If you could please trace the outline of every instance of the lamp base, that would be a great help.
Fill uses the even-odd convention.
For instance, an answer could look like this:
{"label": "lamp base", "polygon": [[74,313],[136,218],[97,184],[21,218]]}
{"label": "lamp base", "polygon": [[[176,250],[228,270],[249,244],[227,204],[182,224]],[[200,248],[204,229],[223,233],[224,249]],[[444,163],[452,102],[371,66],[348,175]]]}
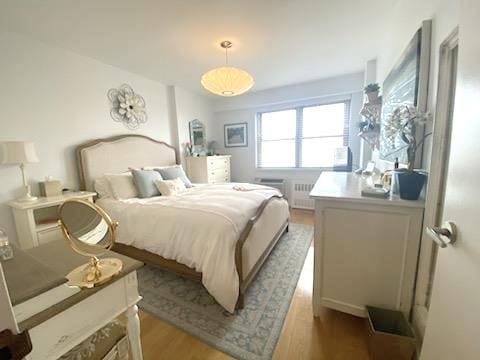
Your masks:
{"label": "lamp base", "polygon": [[15,200],[18,202],[33,202],[38,200],[38,197],[30,195],[31,194],[27,194],[22,197]]}
{"label": "lamp base", "polygon": [[30,192],[30,187],[31,186],[28,185],[24,186],[25,190],[24,189],[25,194],[21,197],[17,199],[16,200],[16,201],[21,202],[32,202],[37,200],[39,199],[35,196],[32,196]]}

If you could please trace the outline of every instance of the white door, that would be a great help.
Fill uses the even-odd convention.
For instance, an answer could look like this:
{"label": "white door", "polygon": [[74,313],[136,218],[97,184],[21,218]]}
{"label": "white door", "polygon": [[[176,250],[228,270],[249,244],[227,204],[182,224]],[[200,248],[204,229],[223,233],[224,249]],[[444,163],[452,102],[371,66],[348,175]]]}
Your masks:
{"label": "white door", "polygon": [[449,220],[455,223],[458,231],[455,243],[439,250],[430,308],[420,360],[480,360],[480,180],[480,42],[479,38],[480,28],[480,0],[462,0],[460,27],[457,85],[451,145],[443,215],[443,220]]}

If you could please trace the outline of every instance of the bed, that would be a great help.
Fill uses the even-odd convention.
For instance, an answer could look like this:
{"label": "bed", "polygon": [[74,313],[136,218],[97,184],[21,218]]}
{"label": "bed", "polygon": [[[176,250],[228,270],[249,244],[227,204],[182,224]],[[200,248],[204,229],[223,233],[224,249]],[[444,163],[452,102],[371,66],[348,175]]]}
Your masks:
{"label": "bed", "polygon": [[[161,268],[201,282],[220,305],[230,312],[243,306],[244,294],[277,242],[288,229],[289,212],[287,202],[277,190],[257,185],[228,183],[215,185],[197,185],[180,195],[169,197],[160,196],[144,199],[135,198],[126,200],[98,199],[96,203],[120,223],[117,241],[113,250]],[[178,164],[178,153],[175,148],[163,142],[141,135],[122,135],[88,142],[77,147],[78,171],[82,190],[94,190],[95,181],[108,173],[121,173],[131,168],[149,166],[172,166]]]}

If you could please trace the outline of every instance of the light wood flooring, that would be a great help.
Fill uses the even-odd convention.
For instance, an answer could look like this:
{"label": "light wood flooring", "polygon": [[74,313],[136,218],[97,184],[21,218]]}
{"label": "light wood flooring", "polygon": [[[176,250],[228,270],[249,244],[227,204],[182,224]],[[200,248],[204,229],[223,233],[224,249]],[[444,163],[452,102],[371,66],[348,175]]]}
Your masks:
{"label": "light wood flooring", "polygon": [[[314,318],[312,312],[313,247],[311,247],[304,266],[283,327],[273,358],[274,360],[307,359],[330,360],[369,360],[366,339],[366,325],[365,320],[325,308],[320,317]],[[180,360],[194,360],[207,359],[216,360],[233,358],[207,345],[181,330],[158,319],[140,310],[141,330],[141,338],[145,360],[171,359]],[[301,210],[291,209],[291,223],[313,224],[313,212]]]}

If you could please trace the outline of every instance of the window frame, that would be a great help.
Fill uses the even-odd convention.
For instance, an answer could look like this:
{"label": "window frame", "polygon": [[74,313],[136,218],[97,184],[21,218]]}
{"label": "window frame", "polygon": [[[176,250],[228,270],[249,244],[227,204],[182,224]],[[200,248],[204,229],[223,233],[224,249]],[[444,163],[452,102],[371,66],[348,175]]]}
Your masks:
{"label": "window frame", "polygon": [[[350,135],[351,105],[351,100],[349,97],[348,99],[336,100],[325,102],[317,102],[305,104],[280,107],[258,111],[255,116],[255,165],[257,170],[266,170],[289,171],[293,170],[300,171],[331,170],[342,170],[350,168],[352,163],[352,157],[349,149],[348,165],[337,169],[337,167],[307,167],[301,166],[302,158],[302,141],[304,138],[302,133],[303,127],[303,109],[311,107],[324,106],[336,104],[344,104],[345,108],[343,131],[343,146],[349,147]],[[263,113],[271,113],[285,111],[294,109],[296,112],[295,154],[295,166],[291,167],[263,167],[259,165],[260,161],[259,156],[261,152],[262,143],[261,134],[261,118]],[[342,135],[329,135],[325,136],[307,137],[308,138],[324,138],[339,137]]]}

